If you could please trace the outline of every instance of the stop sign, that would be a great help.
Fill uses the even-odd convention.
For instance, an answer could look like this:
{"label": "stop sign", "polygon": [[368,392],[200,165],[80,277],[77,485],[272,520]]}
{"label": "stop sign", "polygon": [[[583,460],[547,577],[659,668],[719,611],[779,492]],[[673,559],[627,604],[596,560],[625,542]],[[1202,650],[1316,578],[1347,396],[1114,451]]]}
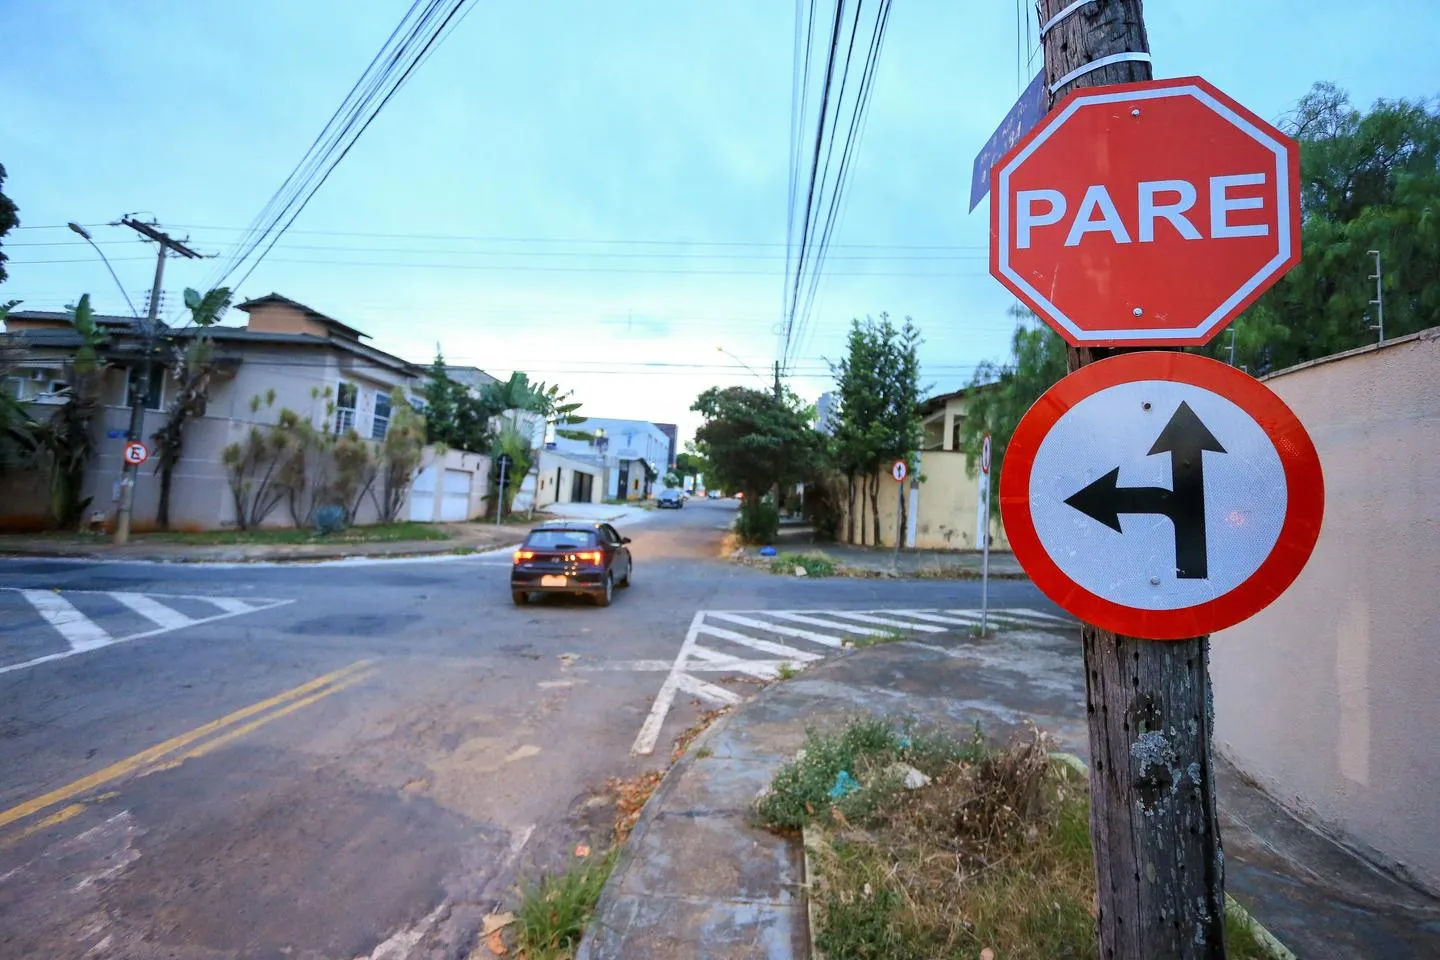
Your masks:
{"label": "stop sign", "polygon": [[1073,345],[1199,345],[1208,341],[1300,259],[1299,152],[1297,143],[1198,77],[1082,89],[1071,94],[995,165],[992,177],[991,273]]}

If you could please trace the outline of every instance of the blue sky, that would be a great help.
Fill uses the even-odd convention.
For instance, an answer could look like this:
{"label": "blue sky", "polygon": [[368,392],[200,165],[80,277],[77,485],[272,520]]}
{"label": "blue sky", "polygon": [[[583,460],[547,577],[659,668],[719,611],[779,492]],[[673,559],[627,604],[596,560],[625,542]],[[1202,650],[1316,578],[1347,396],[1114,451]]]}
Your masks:
{"label": "blue sky", "polygon": [[[478,3],[471,14],[390,104],[240,294],[283,293],[371,333],[377,346],[423,362],[442,344],[448,359],[504,374],[514,368],[573,387],[591,414],[696,424],[687,406],[706,385],[757,383],[722,347],[764,376],[774,357],[784,275],[793,6],[783,0]],[[401,0],[251,0],[243,4],[170,0],[1,0],[0,157],[25,227],[5,239],[11,276],[0,297],[56,310],[87,289],[106,312],[125,312],[123,301],[90,248],[55,224],[102,224],[130,211],[153,217],[206,253],[224,253],[280,184],[409,5]],[[925,382],[942,391],[963,385],[977,362],[1006,353],[1009,295],[986,273],[987,206],[966,213],[972,159],[1028,78],[1014,1],[908,0],[895,3],[864,136],[792,386],[811,399],[826,387],[823,359],[838,356],[850,317],[883,311],[914,317],[925,338]],[[1262,116],[1276,120],[1318,79],[1347,87],[1356,102],[1440,94],[1440,5],[1431,0],[1382,0],[1361,10],[1337,0],[1218,0],[1212,3],[1151,3],[1146,11],[1157,76],[1203,75]],[[94,228],[136,304],[143,304],[154,260],[126,229]],[[167,267],[170,304],[185,285],[203,286],[214,263],[178,261]],[[696,364],[634,372],[635,363]]]}

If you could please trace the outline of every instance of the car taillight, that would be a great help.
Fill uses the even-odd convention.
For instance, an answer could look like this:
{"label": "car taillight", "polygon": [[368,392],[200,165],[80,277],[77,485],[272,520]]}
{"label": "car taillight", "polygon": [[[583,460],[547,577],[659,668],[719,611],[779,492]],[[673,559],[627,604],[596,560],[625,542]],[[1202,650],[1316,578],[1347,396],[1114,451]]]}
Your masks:
{"label": "car taillight", "polygon": [[513,558],[518,562],[533,559],[535,555],[534,551],[524,550],[516,550]]}
{"label": "car taillight", "polygon": [[597,564],[601,563],[602,559],[602,554],[597,551],[591,551],[589,552],[581,552],[574,554],[574,559],[579,562],[585,562]]}

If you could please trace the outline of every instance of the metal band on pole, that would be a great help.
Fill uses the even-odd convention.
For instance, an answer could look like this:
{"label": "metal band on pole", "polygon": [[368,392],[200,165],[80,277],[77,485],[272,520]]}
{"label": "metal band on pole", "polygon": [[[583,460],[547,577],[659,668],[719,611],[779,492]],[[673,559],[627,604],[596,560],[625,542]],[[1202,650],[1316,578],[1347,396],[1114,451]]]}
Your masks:
{"label": "metal band on pole", "polygon": [[1049,85],[1049,91],[1052,95],[1058,90],[1077,79],[1086,75],[1091,72],[1112,64],[1126,62],[1139,62],[1152,63],[1152,58],[1149,53],[1139,52],[1122,52],[1100,58],[1084,65],[1065,75],[1059,80]]}

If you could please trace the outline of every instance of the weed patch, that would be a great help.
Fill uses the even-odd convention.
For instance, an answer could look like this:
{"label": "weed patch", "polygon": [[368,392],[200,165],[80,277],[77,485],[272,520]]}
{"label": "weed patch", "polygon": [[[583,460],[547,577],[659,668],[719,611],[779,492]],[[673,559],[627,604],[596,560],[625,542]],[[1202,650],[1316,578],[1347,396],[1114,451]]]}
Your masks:
{"label": "weed patch", "polygon": [[[1062,957],[1086,960],[1097,956],[1087,777],[1050,757],[1048,740],[1035,729],[1005,750],[987,747],[977,731],[965,740],[932,735],[923,743],[882,720],[859,720],[832,736],[811,735],[803,755],[780,772],[760,811],[767,823],[786,829],[808,824],[807,844],[817,876],[811,878],[817,945],[832,960],[895,960],[919,957],[974,957],[987,950],[1006,958],[1045,960]],[[1228,955],[1235,960],[1258,960],[1267,956],[1246,925],[1227,923]],[[928,774],[929,781],[911,789],[895,788],[887,771],[897,758]],[[856,787],[835,801],[826,781],[840,764],[856,780]]]}
{"label": "weed patch", "polygon": [[545,877],[537,884],[522,884],[520,905],[515,912],[518,947],[529,960],[560,960],[571,957],[579,944],[615,862],[617,851],[613,849],[604,854],[576,860],[562,873]]}
{"label": "weed patch", "polygon": [[807,576],[829,577],[836,574],[836,565],[830,558],[820,553],[782,553],[771,559],[769,565],[771,572],[778,575],[793,576],[797,568],[804,569]]}

